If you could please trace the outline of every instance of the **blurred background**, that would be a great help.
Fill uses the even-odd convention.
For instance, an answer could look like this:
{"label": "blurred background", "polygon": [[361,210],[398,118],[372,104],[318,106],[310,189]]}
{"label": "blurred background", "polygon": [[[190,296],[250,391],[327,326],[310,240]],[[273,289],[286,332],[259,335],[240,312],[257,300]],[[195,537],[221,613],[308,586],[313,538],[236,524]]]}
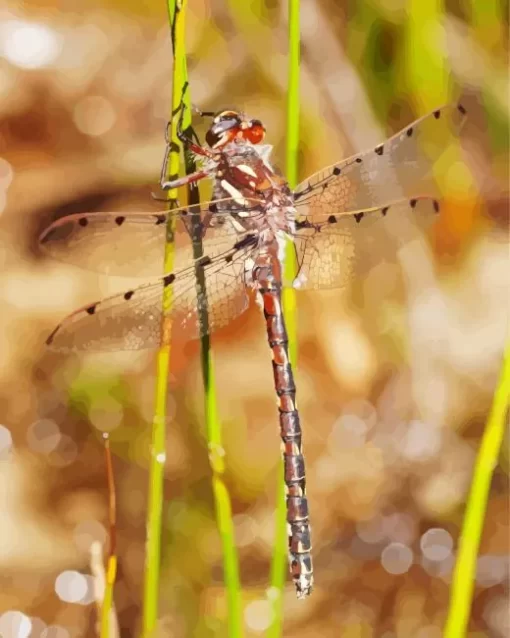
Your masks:
{"label": "blurred background", "polygon": [[[430,110],[462,95],[470,118],[437,174],[443,211],[420,254],[418,276],[406,274],[406,260],[385,263],[346,290],[299,294],[297,388],[303,424],[313,531],[316,591],[305,603],[296,601],[290,576],[286,587],[284,637],[440,638],[448,604],[450,580],[471,472],[500,369],[508,319],[508,3],[497,0],[423,3],[418,0],[302,0],[302,38],[300,178],[377,143]],[[127,284],[53,261],[39,251],[36,237],[51,220],[66,213],[105,210],[156,210],[162,206],[152,200],[164,152],[164,127],[170,111],[172,52],[164,2],[41,2],[3,2],[0,15],[0,631],[2,638],[97,636],[93,553],[108,544],[108,500],[102,432],[110,433],[117,487],[119,573],[114,595],[121,636],[135,636],[139,630],[143,576],[148,457],[154,392],[155,352],[76,356],[49,353],[43,343],[56,324],[78,306],[124,288]],[[176,638],[226,636],[226,608],[220,544],[214,517],[203,410],[203,398],[198,345],[175,343],[168,415],[160,635]],[[260,312],[255,306],[213,337],[219,411],[224,429],[228,486],[232,497],[243,588],[246,636],[262,636],[270,621],[266,594],[273,537],[279,437],[269,353]],[[286,89],[286,3],[281,0],[238,3],[225,0],[190,0],[186,24],[192,101],[207,111],[234,106],[264,121],[276,164],[284,170]],[[508,440],[493,479],[480,556],[469,638],[509,637]]]}

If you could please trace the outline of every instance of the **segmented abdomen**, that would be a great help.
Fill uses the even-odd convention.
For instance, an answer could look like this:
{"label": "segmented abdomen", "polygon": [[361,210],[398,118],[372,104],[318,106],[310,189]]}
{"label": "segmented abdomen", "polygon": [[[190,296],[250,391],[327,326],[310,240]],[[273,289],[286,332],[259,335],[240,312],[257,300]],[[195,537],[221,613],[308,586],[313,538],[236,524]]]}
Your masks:
{"label": "segmented abdomen", "polygon": [[275,280],[270,267],[256,268],[256,279],[258,283],[258,289],[262,296],[268,339],[272,354],[272,360],[275,387],[278,398],[279,415],[285,473],[289,555],[290,568],[296,588],[298,598],[302,598],[310,594],[313,586],[313,573],[308,504],[306,496],[306,482],[304,458],[302,452],[302,436],[299,416],[295,399],[296,391],[288,351],[288,339],[281,304],[281,283]]}

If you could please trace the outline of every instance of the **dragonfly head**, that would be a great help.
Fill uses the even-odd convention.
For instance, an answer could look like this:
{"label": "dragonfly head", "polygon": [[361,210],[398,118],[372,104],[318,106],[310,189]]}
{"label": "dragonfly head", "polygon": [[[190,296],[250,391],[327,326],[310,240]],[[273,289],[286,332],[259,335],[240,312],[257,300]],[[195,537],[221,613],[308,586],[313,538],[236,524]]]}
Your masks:
{"label": "dragonfly head", "polygon": [[230,142],[237,140],[243,140],[252,144],[258,144],[264,139],[265,129],[261,121],[256,119],[249,120],[236,111],[227,110],[220,112],[214,116],[212,124],[206,134],[205,138],[208,145],[213,149],[220,149]]}

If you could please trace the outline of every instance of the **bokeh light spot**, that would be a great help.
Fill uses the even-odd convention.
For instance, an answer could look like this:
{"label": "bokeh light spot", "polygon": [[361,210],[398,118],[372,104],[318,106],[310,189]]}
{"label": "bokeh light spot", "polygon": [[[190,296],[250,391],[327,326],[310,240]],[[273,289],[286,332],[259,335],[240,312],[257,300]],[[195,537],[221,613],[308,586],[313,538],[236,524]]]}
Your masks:
{"label": "bokeh light spot", "polygon": [[386,537],[392,541],[403,543],[407,545],[411,544],[415,540],[416,534],[416,521],[410,514],[401,512],[396,512],[384,517],[383,522],[383,528],[386,534]]}
{"label": "bokeh light spot", "polygon": [[113,127],[116,119],[116,115],[112,105],[107,99],[101,96],[89,96],[82,99],[75,107],[73,114],[73,119],[77,128],[83,133],[89,136],[96,137],[103,135]]}
{"label": "bokeh light spot", "polygon": [[484,587],[490,587],[495,585],[501,583],[508,578],[510,565],[508,556],[484,555],[479,558],[477,562],[477,570],[476,579],[478,584]]}
{"label": "bokeh light spot", "polygon": [[347,446],[355,447],[364,444],[368,430],[368,426],[360,416],[353,414],[343,414],[335,423],[328,441],[331,447],[335,447],[343,449]]}
{"label": "bokeh light spot", "polygon": [[60,626],[56,625],[49,625],[43,632],[41,638],[70,638],[70,633],[64,628]]}
{"label": "bokeh light spot", "polygon": [[249,629],[256,632],[263,632],[268,628],[271,622],[271,606],[268,600],[258,600],[250,603],[246,606],[244,615],[246,624]]}
{"label": "bokeh light spot", "polygon": [[53,63],[57,58],[61,50],[61,44],[57,33],[45,25],[16,20],[10,20],[3,24],[0,33],[0,40],[3,44],[0,50],[5,58],[14,65],[22,68],[33,69],[45,67]]}
{"label": "bokeh light spot", "polygon": [[76,525],[74,532],[74,542],[79,549],[85,552],[89,552],[91,547],[94,542],[99,542],[103,546],[105,545],[107,537],[107,533],[103,525],[98,520],[85,520]]}
{"label": "bokeh light spot", "polygon": [[383,567],[388,573],[396,575],[406,573],[413,563],[413,552],[408,546],[401,543],[390,543],[383,551],[381,555],[381,563]]}
{"label": "bokeh light spot", "polygon": [[8,458],[12,449],[13,442],[11,433],[7,427],[0,425],[0,461]]}
{"label": "bokeh light spot", "polygon": [[57,595],[63,602],[72,603],[81,603],[87,596],[89,587],[86,576],[76,571],[69,570],[61,573],[57,576],[55,583],[55,591]]}
{"label": "bokeh light spot", "polygon": [[423,534],[420,540],[420,548],[425,558],[432,561],[443,561],[447,559],[452,552],[453,546],[453,540],[450,534],[445,529],[439,528],[432,528]]}
{"label": "bokeh light spot", "polygon": [[47,627],[46,623],[40,618],[36,617],[31,617],[31,629],[30,638],[42,638],[45,631]]}
{"label": "bokeh light spot", "polygon": [[412,421],[409,425],[403,445],[402,449],[402,453],[408,460],[415,461],[427,461],[435,457],[440,451],[442,440],[442,434],[440,429],[434,426],[418,421]]}
{"label": "bokeh light spot", "polygon": [[103,432],[111,432],[121,424],[124,417],[123,405],[113,397],[103,397],[103,398],[95,400],[92,403],[89,410],[89,418],[92,424],[99,430]]}
{"label": "bokeh light spot", "polygon": [[61,434],[58,426],[52,419],[40,419],[32,424],[28,429],[26,434],[27,442],[32,451],[43,454],[48,454],[57,448],[61,438]]}
{"label": "bokeh light spot", "polygon": [[0,190],[0,213],[2,213],[6,206],[7,202],[7,195],[5,190]]}
{"label": "bokeh light spot", "polygon": [[72,438],[66,435],[62,435],[57,447],[49,458],[51,464],[57,467],[64,467],[70,465],[76,460],[78,453],[78,449],[76,444]]}
{"label": "bokeh light spot", "polygon": [[377,544],[385,540],[386,536],[383,525],[383,521],[379,515],[367,521],[359,521],[356,525],[356,531],[359,538],[364,542],[368,544]]}
{"label": "bokeh light spot", "polygon": [[20,611],[15,610],[11,610],[3,613],[0,617],[0,635],[3,638],[28,638],[31,632],[32,626],[31,619]]}
{"label": "bokeh light spot", "polygon": [[508,601],[507,596],[501,596],[489,600],[483,612],[483,616],[486,622],[492,631],[491,635],[505,637],[509,635],[510,627],[510,617],[508,613]]}
{"label": "bokeh light spot", "polygon": [[13,177],[13,170],[11,164],[5,159],[0,157],[0,190],[6,191],[10,185],[12,181]]}

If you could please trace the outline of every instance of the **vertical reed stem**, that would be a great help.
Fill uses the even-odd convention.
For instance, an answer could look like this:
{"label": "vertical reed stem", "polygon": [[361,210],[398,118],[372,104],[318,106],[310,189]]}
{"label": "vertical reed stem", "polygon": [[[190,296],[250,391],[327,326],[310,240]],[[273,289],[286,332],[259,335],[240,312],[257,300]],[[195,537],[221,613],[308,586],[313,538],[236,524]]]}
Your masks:
{"label": "vertical reed stem", "polygon": [[[166,411],[168,376],[170,364],[170,348],[171,326],[169,317],[173,296],[172,286],[166,286],[163,298],[162,345],[157,355],[157,365],[154,416],[152,426],[152,436],[149,477],[146,550],[143,605],[143,638],[149,638],[156,627],[158,612],[163,494],[165,455]],[[172,116],[170,126],[170,150],[168,166],[168,177],[179,174],[179,156],[180,143],[177,137],[178,115],[183,103],[183,94],[186,81],[185,50],[184,37],[186,0],[168,0],[168,8],[170,20],[174,56],[172,98]],[[173,240],[175,229],[175,221],[171,216],[168,221],[164,260],[164,273],[173,272],[174,254]],[[176,191],[169,191],[170,208],[175,208],[177,196]]]}
{"label": "vertical reed stem", "polygon": [[464,638],[467,631],[476,577],[477,559],[493,473],[497,465],[508,417],[510,394],[510,340],[506,347],[500,378],[494,396],[493,403],[475,463],[473,476],[460,536],[459,550],[453,575],[449,608],[444,634],[444,638]]}
{"label": "vertical reed stem", "polygon": [[109,551],[105,582],[105,587],[101,610],[101,621],[100,638],[111,638],[119,633],[111,627],[112,616],[115,622],[113,604],[113,590],[115,582],[117,565],[116,546],[116,497],[113,467],[109,437],[106,433],[103,435],[104,441],[108,489],[109,507],[108,506],[109,518]]}
{"label": "vertical reed stem", "polygon": [[[228,603],[228,627],[230,638],[242,638],[242,605],[237,552],[235,542],[230,498],[223,479],[225,467],[220,424],[218,416],[209,333],[208,310],[205,304],[199,304],[198,315],[201,333],[201,355],[206,404],[205,410],[210,461],[213,475],[212,484],[217,520],[221,538]],[[144,638],[153,630],[157,619],[157,584],[159,580],[160,542],[164,448],[166,393],[170,351],[169,343],[171,328],[167,320],[162,327],[164,338],[163,345],[158,354],[158,364],[155,417],[153,425],[153,439],[149,496],[149,508],[148,529],[146,582],[144,605]],[[181,145],[177,137],[177,127],[180,119],[186,136],[191,136],[191,113],[189,93],[187,89],[187,73],[184,40],[184,23],[186,0],[169,0],[168,7],[174,51],[174,60],[170,154],[168,166],[168,178],[175,177],[179,170],[179,149]],[[167,243],[165,251],[165,273],[172,272],[174,259],[173,242],[175,223],[170,219],[167,231]],[[199,217],[191,216],[193,255],[195,260],[203,254],[200,230]],[[199,213],[199,191],[195,184],[189,187],[189,207]],[[205,280],[203,268],[196,266],[197,289],[205,295]],[[170,285],[166,290],[163,304],[165,316],[170,313],[172,302],[172,291]],[[186,174],[194,172],[196,168],[192,155],[184,152]],[[170,205],[175,208],[176,192],[169,192]]]}

